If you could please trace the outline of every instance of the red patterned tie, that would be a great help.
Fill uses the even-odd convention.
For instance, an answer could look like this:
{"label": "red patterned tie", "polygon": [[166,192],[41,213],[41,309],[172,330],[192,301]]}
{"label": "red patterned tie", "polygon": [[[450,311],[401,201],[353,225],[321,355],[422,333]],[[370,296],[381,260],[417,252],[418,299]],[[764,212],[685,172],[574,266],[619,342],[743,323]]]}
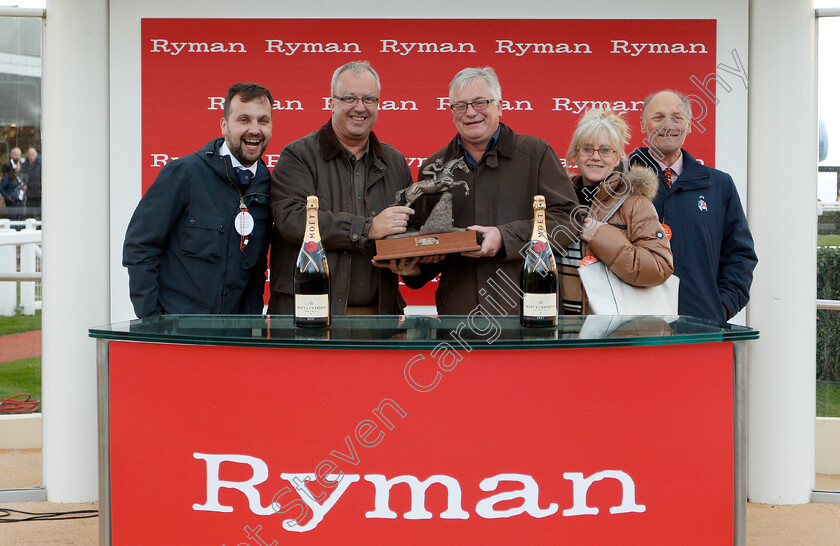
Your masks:
{"label": "red patterned tie", "polygon": [[672,173],[672,169],[670,168],[665,168],[664,172],[667,184],[668,184],[669,188],[672,186],[672,176],[671,178]]}

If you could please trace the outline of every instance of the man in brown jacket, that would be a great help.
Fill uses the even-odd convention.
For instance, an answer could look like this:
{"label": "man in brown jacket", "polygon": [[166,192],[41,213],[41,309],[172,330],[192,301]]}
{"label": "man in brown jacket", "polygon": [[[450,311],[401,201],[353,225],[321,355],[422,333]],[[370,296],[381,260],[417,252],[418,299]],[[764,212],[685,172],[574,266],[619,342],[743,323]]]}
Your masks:
{"label": "man in brown jacket", "polygon": [[371,261],[375,253],[374,240],[405,231],[412,209],[405,207],[389,207],[396,193],[413,183],[405,157],[393,147],[379,141],[372,130],[377,120],[380,84],[378,75],[367,62],[352,62],[339,67],[333,75],[331,89],[331,119],[317,131],[287,145],[272,172],[270,199],[275,228],[271,246],[271,292],[268,310],[269,314],[292,314],[294,309],[293,273],[304,232],[306,196],[315,195],[319,198],[319,228],[329,264],[331,280],[331,311],[333,315],[356,314],[400,314],[405,304],[398,292],[398,277],[387,269],[373,267]]}
{"label": "man in brown jacket", "polygon": [[[481,248],[477,251],[449,256],[441,262],[433,264],[416,264],[411,268],[400,271],[407,286],[417,288],[441,272],[436,298],[438,314],[468,314],[481,305],[483,314],[518,314],[520,302],[519,281],[523,260],[521,251],[532,235],[534,194],[546,197],[546,219],[555,252],[560,252],[580,233],[571,223],[571,215],[578,203],[574,190],[555,151],[543,140],[533,136],[519,135],[498,120],[501,115],[501,87],[493,68],[465,68],[454,77],[449,88],[450,107],[458,134],[447,146],[432,155],[420,169],[440,158],[446,161],[463,156],[470,169],[463,177],[471,189],[468,196],[459,191],[453,192],[453,217],[455,226],[478,232]],[[426,199],[418,207],[417,219],[422,220],[434,204],[434,199]]]}

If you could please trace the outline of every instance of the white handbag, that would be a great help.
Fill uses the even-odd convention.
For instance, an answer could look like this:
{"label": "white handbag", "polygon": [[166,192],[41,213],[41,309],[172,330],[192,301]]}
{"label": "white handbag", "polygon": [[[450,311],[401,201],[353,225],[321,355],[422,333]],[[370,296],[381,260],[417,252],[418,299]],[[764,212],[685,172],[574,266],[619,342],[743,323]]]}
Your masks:
{"label": "white handbag", "polygon": [[[628,284],[616,276],[602,261],[598,260],[591,264],[580,267],[578,271],[588,301],[589,313],[597,315],[678,315],[678,305],[679,278],[672,274],[663,285],[652,287],[639,287]],[[628,191],[616,204],[604,220],[605,223],[621,206],[629,194]]]}
{"label": "white handbag", "polygon": [[653,287],[637,287],[620,280],[601,260],[578,269],[587,298],[590,313],[597,315],[677,315],[679,280],[677,276],[671,275],[664,284]]}

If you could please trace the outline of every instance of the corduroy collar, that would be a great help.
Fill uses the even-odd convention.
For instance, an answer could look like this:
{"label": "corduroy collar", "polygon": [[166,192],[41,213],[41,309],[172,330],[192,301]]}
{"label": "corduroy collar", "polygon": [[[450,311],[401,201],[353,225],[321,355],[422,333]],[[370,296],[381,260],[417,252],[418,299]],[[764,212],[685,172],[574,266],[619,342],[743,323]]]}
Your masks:
{"label": "corduroy collar", "polygon": [[[345,149],[335,133],[330,119],[327,123],[318,130],[318,139],[323,155],[325,161],[329,161],[339,154],[344,153]],[[382,146],[375,133],[371,131],[369,138],[369,151],[373,153],[375,160],[381,161],[382,164],[387,165]]]}

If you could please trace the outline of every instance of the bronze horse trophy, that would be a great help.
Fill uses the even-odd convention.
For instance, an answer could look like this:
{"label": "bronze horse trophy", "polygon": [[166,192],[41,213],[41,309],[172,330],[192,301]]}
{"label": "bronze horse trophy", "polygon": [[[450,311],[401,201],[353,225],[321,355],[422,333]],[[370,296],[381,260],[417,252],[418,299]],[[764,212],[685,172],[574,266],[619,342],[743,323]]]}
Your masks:
{"label": "bronze horse trophy", "polygon": [[455,186],[464,186],[465,194],[469,196],[469,187],[465,181],[454,180],[454,169],[470,172],[463,158],[457,158],[444,164],[442,159],[437,160],[426,167],[421,174],[433,177],[429,179],[425,179],[413,184],[409,187],[397,192],[395,201],[391,206],[398,206],[404,196],[406,201],[405,206],[410,207],[423,195],[442,193],[449,193]]}
{"label": "bronze horse trophy", "polygon": [[459,170],[468,173],[469,169],[462,156],[444,163],[441,158],[426,166],[420,174],[430,177],[419,181],[396,193],[396,201],[390,206],[397,206],[405,199],[405,206],[410,207],[423,195],[442,194],[426,221],[418,231],[409,231],[376,241],[377,254],[374,259],[379,260],[453,253],[480,250],[475,233],[461,228],[453,227],[452,206],[452,189],[459,186],[464,187],[465,195],[469,195],[469,186],[464,180],[455,180],[455,171]]}

